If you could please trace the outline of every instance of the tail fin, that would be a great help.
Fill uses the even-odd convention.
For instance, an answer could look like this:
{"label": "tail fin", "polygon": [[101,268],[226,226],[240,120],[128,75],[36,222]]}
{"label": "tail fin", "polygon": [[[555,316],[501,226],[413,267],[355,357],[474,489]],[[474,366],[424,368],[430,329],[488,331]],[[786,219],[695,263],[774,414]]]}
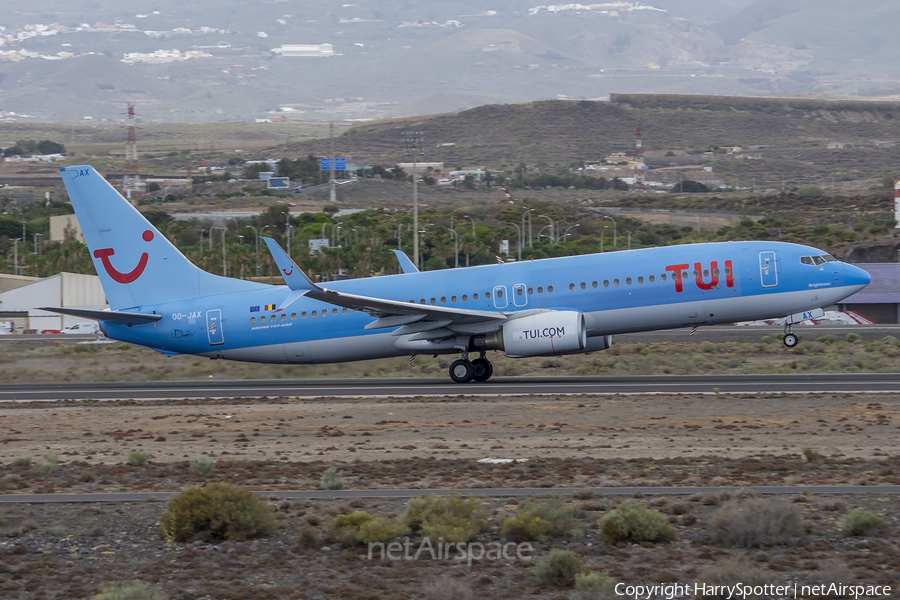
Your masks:
{"label": "tail fin", "polygon": [[61,167],[61,175],[73,206],[97,272],[112,310],[132,309],[143,306],[194,298],[204,295],[210,295],[254,287],[261,285],[217,276],[204,272],[194,265],[176,248],[101,176],[90,166]]}

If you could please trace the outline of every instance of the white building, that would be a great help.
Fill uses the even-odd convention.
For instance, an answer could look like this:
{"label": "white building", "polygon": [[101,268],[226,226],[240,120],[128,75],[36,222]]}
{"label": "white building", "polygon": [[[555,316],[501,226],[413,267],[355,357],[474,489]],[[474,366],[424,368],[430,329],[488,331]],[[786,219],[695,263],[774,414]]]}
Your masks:
{"label": "white building", "polygon": [[285,44],[278,48],[272,49],[273,52],[282,56],[291,57],[325,57],[334,55],[333,45],[328,43],[321,44]]}
{"label": "white building", "polygon": [[54,276],[36,281],[30,284],[0,292],[0,320],[13,321],[17,332],[24,330],[39,332],[46,329],[59,330],[77,323],[87,321],[86,319],[38,310],[40,306],[61,307],[76,307],[103,310],[108,309],[108,304],[98,276],[67,273],[61,273]]}

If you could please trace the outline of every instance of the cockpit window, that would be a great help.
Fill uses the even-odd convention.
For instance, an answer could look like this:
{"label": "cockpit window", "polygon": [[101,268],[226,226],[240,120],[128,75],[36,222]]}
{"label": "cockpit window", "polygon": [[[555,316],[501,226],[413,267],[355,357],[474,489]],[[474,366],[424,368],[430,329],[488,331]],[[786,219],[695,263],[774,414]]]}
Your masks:
{"label": "cockpit window", "polygon": [[816,265],[819,265],[824,264],[825,260],[822,256],[814,256],[813,259]]}
{"label": "cockpit window", "polygon": [[824,261],[825,262],[835,262],[838,260],[830,254],[826,254],[821,256],[821,257]]}
{"label": "cockpit window", "polygon": [[804,256],[800,258],[800,260],[801,264],[810,265],[814,265],[814,263],[812,257],[808,256]]}

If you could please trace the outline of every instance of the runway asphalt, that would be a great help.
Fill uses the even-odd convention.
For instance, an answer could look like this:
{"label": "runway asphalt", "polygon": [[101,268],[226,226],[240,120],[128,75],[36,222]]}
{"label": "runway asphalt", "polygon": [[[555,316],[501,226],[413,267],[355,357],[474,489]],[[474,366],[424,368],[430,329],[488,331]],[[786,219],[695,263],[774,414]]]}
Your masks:
{"label": "runway asphalt", "polygon": [[[453,495],[495,497],[517,497],[537,495],[566,494],[591,492],[597,495],[624,495],[633,496],[637,493],[648,495],[687,495],[699,493],[715,493],[724,491],[751,490],[764,494],[800,494],[805,492],[816,494],[900,494],[900,486],[770,486],[674,487],[615,487],[593,488],[490,488],[456,489],[370,489],[333,491],[327,490],[290,490],[260,491],[255,492],[266,497],[292,499],[404,498],[426,495]],[[36,494],[0,494],[0,504],[7,503],[143,502],[156,500],[163,501],[173,497],[177,492],[139,493]]]}
{"label": "runway asphalt", "polygon": [[0,388],[0,401],[38,401],[120,399],[173,399],[298,397],[309,398],[437,396],[466,394],[473,395],[525,395],[534,394],[555,395],[658,393],[788,393],[838,392],[855,393],[896,392],[900,389],[900,373],[844,373],[840,374],[774,375],[697,375],[675,376],[601,377],[498,377],[484,383],[454,384],[448,379],[320,379],[298,380],[257,380],[72,384],[7,384]]}

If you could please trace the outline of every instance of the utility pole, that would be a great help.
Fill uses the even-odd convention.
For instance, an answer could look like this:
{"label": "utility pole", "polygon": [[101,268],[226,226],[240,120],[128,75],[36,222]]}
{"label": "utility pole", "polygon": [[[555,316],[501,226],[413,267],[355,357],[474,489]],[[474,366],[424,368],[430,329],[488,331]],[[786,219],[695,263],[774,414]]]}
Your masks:
{"label": "utility pole", "polygon": [[335,156],[334,133],[334,125],[333,121],[330,125],[331,150],[330,177],[330,202],[334,203],[336,200],[335,165],[336,158]]}
{"label": "utility pole", "polygon": [[407,154],[412,153],[413,157],[413,171],[412,175],[413,183],[413,227],[416,234],[414,237],[414,264],[419,265],[419,259],[418,207],[417,194],[417,161],[419,154],[423,153],[423,132],[419,131],[405,132],[401,134],[403,149]]}

